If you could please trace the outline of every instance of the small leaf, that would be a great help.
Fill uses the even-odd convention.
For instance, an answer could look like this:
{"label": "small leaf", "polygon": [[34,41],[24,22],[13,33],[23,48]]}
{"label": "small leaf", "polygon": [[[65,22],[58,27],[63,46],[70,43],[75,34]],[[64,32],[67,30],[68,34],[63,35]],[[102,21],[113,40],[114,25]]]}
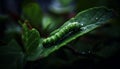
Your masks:
{"label": "small leaf", "polygon": [[73,11],[75,7],[75,5],[71,3],[73,3],[73,0],[53,0],[50,5],[49,8],[50,11],[57,14],[67,13]]}
{"label": "small leaf", "polygon": [[42,38],[41,40],[39,32],[35,29],[33,27],[30,31],[28,28],[25,23],[24,25],[23,23],[23,33],[22,37],[24,44],[25,49],[26,51],[27,59],[30,60],[35,60],[39,58],[40,54],[43,50],[41,49],[43,48],[42,43]]}
{"label": "small leaf", "polygon": [[[91,8],[86,10],[79,13],[73,18],[72,18],[69,20],[63,25],[58,29],[52,32],[51,35],[53,35],[58,32],[63,28],[69,24],[72,23],[77,22],[81,25],[80,30],[79,32],[74,33],[71,35],[69,35],[69,37],[60,42],[56,45],[51,46],[53,45],[50,46],[52,47],[46,48],[47,49],[43,51],[41,55],[42,56],[46,57],[47,56],[51,53],[63,46],[67,44],[73,40],[91,31],[101,26],[107,22],[111,19],[113,15],[113,11],[108,9],[104,7],[93,7],[95,8]],[[62,40],[62,37],[61,38]]]}
{"label": "small leaf", "polygon": [[47,31],[55,28],[53,28],[54,24],[53,19],[54,21],[54,19],[48,15],[45,15],[42,20],[42,26],[44,31],[48,30]]}
{"label": "small leaf", "polygon": [[60,25],[61,22],[62,24],[63,18],[59,17],[56,18],[56,17],[49,15],[45,15],[42,20],[42,25],[43,31],[47,32],[48,33],[53,31],[59,27]]}
{"label": "small leaf", "polygon": [[0,69],[23,69],[23,66],[25,62],[25,57],[24,53],[23,53],[21,48],[20,47],[16,42],[17,41],[13,40],[6,46],[0,46]]}
{"label": "small leaf", "polygon": [[73,1],[74,0],[59,0],[60,3],[64,6],[70,5]]}
{"label": "small leaf", "polygon": [[36,3],[30,3],[28,4],[23,6],[22,14],[23,12],[22,16],[25,20],[26,19],[30,21],[31,25],[35,26],[39,26],[41,24],[42,16],[42,12],[40,6]]}

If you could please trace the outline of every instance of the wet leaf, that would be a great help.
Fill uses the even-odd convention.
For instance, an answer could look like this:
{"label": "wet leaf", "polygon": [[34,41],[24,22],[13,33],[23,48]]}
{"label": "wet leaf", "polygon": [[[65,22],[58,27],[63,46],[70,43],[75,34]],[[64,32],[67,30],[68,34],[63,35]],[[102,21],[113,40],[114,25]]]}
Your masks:
{"label": "wet leaf", "polygon": [[80,30],[79,32],[73,33],[72,35],[68,35],[71,37],[69,37],[64,40],[60,42],[56,45],[52,45],[54,46],[50,45],[52,46],[48,48],[42,52],[41,56],[47,56],[51,53],[55,51],[61,47],[64,46],[73,40],[74,40],[79,37],[97,28],[103,25],[104,24],[105,24],[111,19],[113,15],[113,11],[104,7],[93,7],[95,8],[91,8],[86,10],[79,13],[73,18],[72,18],[69,20],[62,26],[58,29],[51,33],[51,35],[53,35],[58,32],[63,28],[69,24],[72,23],[77,22],[81,25]]}

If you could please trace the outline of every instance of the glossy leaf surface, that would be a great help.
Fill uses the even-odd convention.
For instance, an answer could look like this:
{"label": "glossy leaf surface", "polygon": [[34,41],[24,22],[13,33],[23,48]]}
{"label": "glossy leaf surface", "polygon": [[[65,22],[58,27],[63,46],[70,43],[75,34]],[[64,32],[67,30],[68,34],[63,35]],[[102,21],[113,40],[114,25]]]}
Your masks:
{"label": "glossy leaf surface", "polygon": [[53,35],[58,32],[64,27],[71,23],[77,22],[81,25],[80,29],[82,29],[80,31],[75,33],[71,35],[68,35],[71,37],[64,39],[66,40],[61,41],[59,44],[49,47],[51,48],[46,48],[41,55],[42,56],[47,56],[52,52],[67,44],[73,40],[74,40],[79,37],[97,28],[103,25],[104,24],[105,24],[111,19],[113,15],[113,11],[108,9],[104,7],[93,7],[95,8],[91,8],[86,10],[79,13],[73,18],[72,18],[69,20],[62,26],[58,29],[51,33],[51,35]]}

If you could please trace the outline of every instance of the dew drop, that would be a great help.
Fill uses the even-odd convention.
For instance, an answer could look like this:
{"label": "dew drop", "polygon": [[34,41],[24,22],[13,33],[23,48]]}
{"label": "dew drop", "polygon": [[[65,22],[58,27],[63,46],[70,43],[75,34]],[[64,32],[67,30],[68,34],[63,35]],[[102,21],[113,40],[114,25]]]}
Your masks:
{"label": "dew drop", "polygon": [[81,54],[86,54],[86,52],[81,52]]}
{"label": "dew drop", "polygon": [[83,26],[83,23],[79,24],[82,26]]}
{"label": "dew drop", "polygon": [[91,53],[90,49],[88,52],[89,53]]}
{"label": "dew drop", "polygon": [[94,18],[97,20],[99,18]]}
{"label": "dew drop", "polygon": [[85,30],[87,29],[87,27],[83,27],[80,29]]}
{"label": "dew drop", "polygon": [[78,23],[82,26],[84,25],[84,22],[82,22]]}

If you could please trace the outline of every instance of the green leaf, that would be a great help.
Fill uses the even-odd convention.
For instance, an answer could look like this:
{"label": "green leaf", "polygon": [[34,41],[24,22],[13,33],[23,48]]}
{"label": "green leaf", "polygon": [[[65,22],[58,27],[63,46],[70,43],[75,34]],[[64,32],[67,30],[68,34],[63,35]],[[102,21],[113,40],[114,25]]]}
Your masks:
{"label": "green leaf", "polygon": [[[42,26],[44,31],[53,29],[54,24],[53,21],[54,19],[48,15],[45,15],[42,20]],[[52,25],[52,29],[51,27]]]}
{"label": "green leaf", "polygon": [[47,56],[51,53],[63,46],[64,46],[73,40],[91,31],[103,25],[104,24],[105,24],[111,19],[113,15],[113,11],[108,9],[104,7],[93,7],[95,8],[91,8],[86,10],[79,13],[73,18],[72,18],[69,20],[63,25],[58,29],[51,33],[51,35],[53,35],[57,32],[58,32],[63,28],[69,24],[75,22],[77,22],[81,25],[80,30],[80,31],[75,33],[71,35],[68,35],[71,37],[69,37],[64,40],[60,42],[59,43],[59,44],[51,46],[50,48],[46,48],[42,53],[41,56],[47,57],[45,56]]}
{"label": "green leaf", "polygon": [[25,57],[24,53],[23,53],[21,48],[17,43],[15,40],[13,40],[6,46],[0,46],[0,69],[23,69],[23,66],[25,62]]}
{"label": "green leaf", "polygon": [[65,6],[69,5],[74,1],[72,0],[59,0],[62,5]]}
{"label": "green leaf", "polygon": [[36,29],[32,28],[30,31],[28,28],[25,23],[24,25],[23,23],[23,33],[22,37],[24,44],[25,49],[26,51],[27,59],[31,61],[34,60],[38,59],[40,55],[41,52],[43,51],[42,40],[39,33]]}
{"label": "green leaf", "polygon": [[22,14],[22,18],[27,19],[29,22],[30,20],[31,25],[36,26],[40,26],[42,18],[42,12],[40,6],[36,3],[30,3],[28,4],[23,6]]}
{"label": "green leaf", "polygon": [[[70,4],[74,1],[72,0],[56,0],[52,2],[49,7],[49,10],[54,13],[59,14],[68,13],[73,11],[75,7],[73,4]],[[59,6],[58,7],[58,5],[59,5]]]}
{"label": "green leaf", "polygon": [[[48,33],[53,31],[59,27],[61,25],[59,24],[63,22],[63,18],[61,17],[55,17],[51,15],[44,15],[43,19],[42,20],[42,25],[43,31]],[[54,21],[54,22],[53,23],[53,21]]]}

